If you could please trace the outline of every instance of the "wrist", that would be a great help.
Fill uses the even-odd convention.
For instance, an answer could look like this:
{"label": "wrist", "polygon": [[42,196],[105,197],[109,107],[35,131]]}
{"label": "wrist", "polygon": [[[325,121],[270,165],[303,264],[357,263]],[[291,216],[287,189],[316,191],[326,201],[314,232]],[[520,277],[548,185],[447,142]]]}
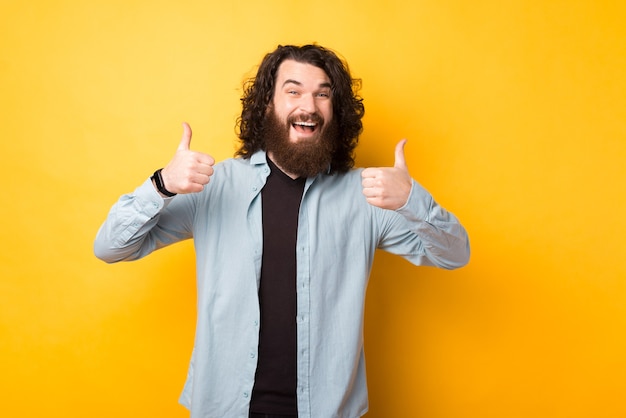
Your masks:
{"label": "wrist", "polygon": [[157,169],[154,173],[151,179],[157,190],[160,194],[166,197],[172,197],[176,195],[176,193],[171,192],[165,187],[161,173],[162,169]]}

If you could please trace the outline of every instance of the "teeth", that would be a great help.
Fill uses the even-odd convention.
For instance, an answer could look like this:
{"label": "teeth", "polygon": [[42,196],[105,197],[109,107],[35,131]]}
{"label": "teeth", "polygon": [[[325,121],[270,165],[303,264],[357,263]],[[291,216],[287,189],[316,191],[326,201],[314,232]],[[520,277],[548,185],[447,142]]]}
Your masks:
{"label": "teeth", "polygon": [[316,126],[316,123],[310,122],[297,122],[294,124],[298,125],[312,127]]}

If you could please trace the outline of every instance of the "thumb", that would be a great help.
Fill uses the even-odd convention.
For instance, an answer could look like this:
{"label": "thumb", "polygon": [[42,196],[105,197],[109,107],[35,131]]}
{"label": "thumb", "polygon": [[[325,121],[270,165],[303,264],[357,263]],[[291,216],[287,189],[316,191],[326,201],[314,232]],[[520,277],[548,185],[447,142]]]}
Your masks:
{"label": "thumb", "polygon": [[184,121],[183,126],[183,134],[180,143],[178,147],[178,150],[189,150],[190,148],[190,144],[192,135],[192,131],[188,123]]}
{"label": "thumb", "polygon": [[395,160],[394,167],[396,168],[400,168],[407,169],[404,152],[404,147],[407,141],[406,139],[401,139],[403,140],[399,141],[395,148]]}

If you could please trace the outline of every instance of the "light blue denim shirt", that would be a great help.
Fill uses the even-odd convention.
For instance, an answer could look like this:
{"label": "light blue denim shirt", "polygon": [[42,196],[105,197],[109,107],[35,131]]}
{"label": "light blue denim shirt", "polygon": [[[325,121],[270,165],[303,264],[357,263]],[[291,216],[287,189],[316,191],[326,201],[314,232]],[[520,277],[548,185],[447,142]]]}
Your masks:
{"label": "light blue denim shirt", "polygon": [[[453,215],[438,205],[427,191],[414,181],[407,204],[395,212],[368,205],[362,193],[360,169],[345,174],[323,175],[307,179],[300,209],[297,234],[297,374],[297,402],[299,418],[356,418],[366,413],[368,406],[363,344],[363,319],[366,288],[376,248],[402,256],[415,265],[429,265],[450,269],[465,266],[469,257],[469,245],[466,231]],[[132,193],[121,197],[98,232],[95,242],[95,255],[107,262],[138,259],[164,246],[189,238],[194,238],[197,268],[197,326],[193,353],[186,383],[179,402],[191,410],[191,418],[247,418],[257,363],[260,315],[258,293],[263,246],[262,237],[261,191],[270,172],[264,152],[258,152],[249,159],[230,159],[216,165],[211,181],[202,192],[162,199],[148,179]]]}

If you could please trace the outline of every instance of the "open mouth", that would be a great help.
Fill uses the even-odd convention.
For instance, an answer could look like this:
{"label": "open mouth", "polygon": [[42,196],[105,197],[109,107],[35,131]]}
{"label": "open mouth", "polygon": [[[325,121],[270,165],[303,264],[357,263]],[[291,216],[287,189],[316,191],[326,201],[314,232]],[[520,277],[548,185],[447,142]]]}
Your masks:
{"label": "open mouth", "polygon": [[293,125],[292,126],[297,132],[302,133],[311,133],[315,132],[316,129],[318,124],[314,122],[295,122],[291,124]]}

